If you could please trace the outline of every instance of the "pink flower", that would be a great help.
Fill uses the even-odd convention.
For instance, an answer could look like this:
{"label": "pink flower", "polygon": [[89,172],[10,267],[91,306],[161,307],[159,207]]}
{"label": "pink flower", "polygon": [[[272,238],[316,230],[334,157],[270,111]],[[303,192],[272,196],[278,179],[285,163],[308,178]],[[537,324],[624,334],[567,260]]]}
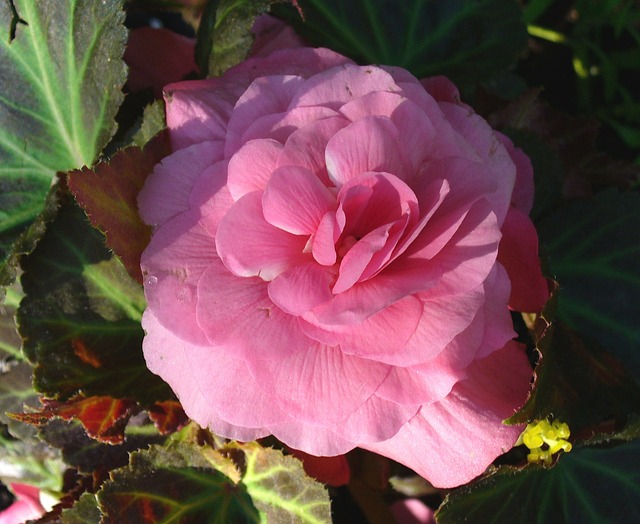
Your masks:
{"label": "pink flower", "polygon": [[39,501],[39,492],[38,488],[24,484],[14,483],[9,486],[17,498],[10,507],[0,512],[0,524],[17,524],[41,517],[46,512]]}
{"label": "pink flower", "polygon": [[[515,341],[508,304],[513,290],[526,296],[512,296],[512,302],[528,304],[529,284],[509,282],[536,268],[532,286],[544,285],[537,260],[535,231],[527,219],[504,243],[502,227],[532,198],[531,168],[526,158],[460,101],[453,85],[442,77],[422,84],[402,68],[359,66],[330,50],[301,48],[250,59],[218,78],[173,84],[166,88],[167,118],[174,152],[156,167],[139,196],[140,215],[155,231],[142,259],[148,308],[144,316],[144,352],[149,368],[170,383],[191,419],[225,437],[248,441],[272,434],[291,447],[318,456],[335,456],[360,446],[406,464],[438,486],[457,486],[476,476],[515,442],[521,429],[501,424],[526,400],[531,373],[525,354]],[[499,248],[511,265],[507,268],[497,260]]]}
{"label": "pink flower", "polygon": [[398,524],[435,524],[435,519],[433,510],[427,506],[421,501],[419,499],[411,498],[394,502],[391,506],[392,513],[395,519]]}

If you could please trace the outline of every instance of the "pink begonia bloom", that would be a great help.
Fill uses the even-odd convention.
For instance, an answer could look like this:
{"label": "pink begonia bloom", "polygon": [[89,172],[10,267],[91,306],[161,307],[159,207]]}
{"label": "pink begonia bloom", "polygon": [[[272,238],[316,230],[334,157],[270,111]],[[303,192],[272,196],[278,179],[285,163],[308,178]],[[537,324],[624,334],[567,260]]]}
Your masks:
{"label": "pink begonia bloom", "polygon": [[0,512],[0,524],[19,524],[31,520],[37,519],[43,515],[45,511],[40,502],[38,488],[28,485],[16,483],[12,483],[10,487],[16,498],[12,505]]}
{"label": "pink begonia bloom", "polygon": [[[403,69],[358,65],[327,49],[300,48],[249,59],[218,78],[173,84],[166,88],[167,122],[174,152],[156,167],[139,196],[140,215],[155,231],[142,259],[148,307],[144,315],[144,352],[149,368],[172,386],[190,418],[220,435],[246,441],[272,434],[290,447],[318,456],[335,456],[359,446],[404,463],[439,487],[457,486],[482,473],[495,457],[512,447],[522,428],[501,424],[526,400],[532,372],[522,347],[516,341],[508,305],[513,290],[525,293],[510,300],[529,306],[529,285],[509,283],[537,267],[533,286],[546,285],[539,271],[535,231],[528,220],[517,230],[532,195],[531,169],[526,158],[459,99],[453,85],[443,78],[421,83]],[[507,268],[497,260],[504,224],[514,223],[507,251],[518,249]]]}

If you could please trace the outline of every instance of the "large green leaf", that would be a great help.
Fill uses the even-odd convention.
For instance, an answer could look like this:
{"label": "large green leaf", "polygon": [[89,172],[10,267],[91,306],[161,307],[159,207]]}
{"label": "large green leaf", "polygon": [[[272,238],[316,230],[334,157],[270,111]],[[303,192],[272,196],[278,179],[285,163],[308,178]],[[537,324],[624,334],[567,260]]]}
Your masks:
{"label": "large green leaf", "polygon": [[179,522],[183,524],[220,523],[263,523],[294,522],[302,524],[327,524],[331,522],[330,504],[327,492],[321,484],[306,476],[300,461],[271,448],[265,448],[255,442],[243,444],[230,443],[216,450],[207,446],[199,446],[185,442],[179,442],[167,447],[152,446],[150,450],[133,453],[128,467],[112,472],[110,481],[105,484],[98,496],[105,523],[136,522],[162,523]]}
{"label": "large green leaf", "polygon": [[118,398],[132,398],[146,404],[173,397],[168,386],[146,368],[141,348],[143,333],[140,323],[141,312],[145,304],[141,286],[129,277],[119,261],[105,248],[103,235],[91,227],[84,213],[67,194],[56,217],[32,253],[22,259],[23,274],[21,280],[25,294],[18,312],[19,329],[24,339],[23,351],[34,366],[34,387],[49,398],[66,399],[81,393],[87,396],[108,395]]}
{"label": "large green leaf", "polygon": [[306,39],[315,45],[329,47],[361,63],[394,65],[406,68],[419,78],[442,73],[456,81],[474,83],[490,77],[510,65],[526,45],[527,36],[520,9],[514,0],[410,0],[399,2],[392,0],[299,0],[299,4],[305,14],[303,22],[294,10],[277,9],[276,12],[286,17]]}
{"label": "large green leaf", "polygon": [[5,0],[0,3],[0,140],[0,264],[5,261],[12,243],[41,210],[53,177],[56,172],[92,164],[115,131],[114,117],[123,97],[121,89],[126,77],[126,68],[121,59],[127,34],[123,25],[124,15],[120,0],[99,1],[91,0]]}
{"label": "large green leaf", "polygon": [[109,524],[128,522],[167,524],[178,521],[183,524],[220,523],[260,523],[259,514],[245,488],[214,468],[197,446],[183,444],[169,449],[155,446],[148,451],[132,453],[129,466],[112,472],[111,478],[97,495],[103,515],[102,523]]}
{"label": "large green leaf", "polygon": [[472,522],[486,524],[547,524],[552,523],[575,524],[623,524],[640,521],[640,469],[637,465],[640,452],[640,439],[608,449],[581,448],[564,455],[553,468],[531,467],[520,470],[510,467],[501,467],[487,477],[451,492],[437,514],[438,524],[457,524],[461,522]]}
{"label": "large green leaf", "polygon": [[640,316],[640,266],[638,262],[640,251],[640,195],[609,190],[591,198],[575,201],[556,211],[547,215],[538,225],[542,245],[548,256],[550,267],[561,287],[558,311],[559,318],[564,319],[580,332],[598,340],[603,347],[619,358],[636,379],[640,381],[640,328],[637,321]]}

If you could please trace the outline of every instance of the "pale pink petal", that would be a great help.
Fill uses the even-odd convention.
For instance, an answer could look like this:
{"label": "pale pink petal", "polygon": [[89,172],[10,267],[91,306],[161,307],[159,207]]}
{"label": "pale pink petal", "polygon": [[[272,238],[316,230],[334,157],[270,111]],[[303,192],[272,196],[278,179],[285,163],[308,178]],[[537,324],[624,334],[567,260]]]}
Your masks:
{"label": "pale pink petal", "polygon": [[265,189],[272,172],[275,170],[278,158],[283,146],[277,141],[270,139],[256,139],[246,143],[230,158],[228,168],[228,188],[235,201],[251,192]]}
{"label": "pale pink petal", "polygon": [[222,347],[236,358],[253,359],[272,359],[278,361],[300,351],[307,351],[313,342],[308,339],[299,327],[297,318],[287,314],[275,305],[268,295],[267,283],[258,278],[239,278],[230,273],[220,261],[216,260],[207,269],[199,280],[197,292],[198,300],[196,313],[198,325],[205,333],[210,343],[218,347]]}
{"label": "pale pink petal", "polygon": [[[293,418],[288,421],[278,425],[271,426],[271,433],[282,442],[289,446],[297,449],[302,448],[308,453],[317,456],[324,457],[342,455],[357,447],[357,443],[350,442],[339,436],[335,431],[322,425],[323,421],[322,419],[311,422],[307,421],[301,421]],[[336,428],[334,423],[331,428]]]}
{"label": "pale pink petal", "polygon": [[350,64],[345,64],[317,74],[308,79],[302,86],[290,104],[290,108],[308,106],[324,106],[334,109],[338,109],[347,102],[375,91],[388,91],[395,92],[400,90],[391,75],[376,66],[358,66]]}
{"label": "pale pink petal", "polygon": [[312,262],[292,268],[282,273],[269,283],[268,287],[269,297],[278,307],[287,313],[298,316],[303,314],[322,303],[326,302],[332,298],[331,287],[335,279],[335,273],[329,268]]}
{"label": "pale pink petal", "polygon": [[148,225],[158,225],[164,223],[170,218],[189,209],[190,205],[190,198],[193,186],[204,171],[217,162],[222,159],[222,142],[203,142],[198,144],[179,150],[163,159],[161,163],[156,165],[151,175],[146,179],[145,184],[138,195],[138,205],[141,217]]}
{"label": "pale pink petal", "polygon": [[193,185],[193,189],[190,199],[191,208],[198,214],[199,220],[212,237],[215,237],[219,223],[234,203],[226,182],[228,167],[228,162],[224,160],[214,164],[204,171]]}
{"label": "pale pink petal", "polygon": [[445,488],[453,487],[466,483],[482,473],[496,457],[509,450],[514,444],[522,430],[522,426],[505,426],[502,421],[512,415],[525,401],[530,385],[531,369],[524,351],[519,344],[513,342],[484,359],[475,361],[468,369],[468,378],[458,383],[447,397],[439,402],[426,406],[393,437],[387,441],[362,443],[360,446],[393,459],[406,465],[438,487]]}
{"label": "pale pink petal", "polygon": [[186,212],[173,218],[159,228],[142,255],[141,266],[145,280],[145,294],[149,309],[154,311],[159,321],[168,329],[184,340],[195,343],[205,343],[207,338],[196,322],[197,284],[202,274],[217,257],[213,237],[200,225],[195,212]]}
{"label": "pale pink petal", "polygon": [[36,487],[30,485],[18,483],[11,483],[10,487],[17,499],[7,508],[0,511],[0,524],[17,524],[29,522],[34,522],[47,512],[40,502],[40,490]]}
{"label": "pale pink petal", "polygon": [[361,119],[347,126],[339,131],[328,141],[325,153],[325,159],[330,179],[339,187],[361,174],[369,172],[381,172],[390,173],[403,180],[408,179],[411,173],[410,167],[402,155],[401,139],[396,126],[386,117],[372,116]]}
{"label": "pale pink petal", "polygon": [[373,92],[346,104],[340,108],[340,112],[353,121],[376,115],[388,117],[396,127],[402,139],[398,144],[399,154],[410,166],[410,175],[417,173],[421,164],[430,154],[436,139],[434,127],[428,115],[414,102],[399,94],[388,92]]}
{"label": "pale pink petal", "polygon": [[405,423],[414,417],[420,408],[420,404],[401,404],[381,398],[374,394],[350,416],[338,424],[337,431],[341,437],[354,442],[375,442],[387,440],[395,435]]}
{"label": "pale pink petal", "polygon": [[341,117],[329,117],[308,124],[301,128],[294,131],[287,139],[277,162],[278,167],[290,165],[305,167],[313,172],[327,186],[333,185],[328,176],[325,160],[325,151],[328,140],[338,131],[348,124],[348,120]]}
{"label": "pale pink petal", "polygon": [[226,135],[227,123],[232,113],[233,106],[243,90],[239,89],[220,88],[220,79],[213,78],[204,80],[188,81],[170,84],[164,87],[164,96],[166,108],[166,121],[174,151],[205,141],[224,140]]}
{"label": "pale pink petal", "polygon": [[252,82],[238,100],[228,122],[225,147],[225,156],[229,157],[235,153],[242,144],[241,137],[252,124],[262,117],[284,112],[287,108],[291,99],[304,81],[303,77],[279,75],[281,76],[269,76],[258,78]]}
{"label": "pale pink petal", "polygon": [[509,207],[516,178],[516,169],[513,160],[502,143],[485,120],[470,109],[459,105],[443,102],[439,104],[447,120],[458,133],[469,143],[491,173],[491,177],[497,185],[495,196],[489,198],[494,208],[499,224],[503,222]]}
{"label": "pale pink petal", "polygon": [[531,212],[534,200],[534,178],[533,167],[529,158],[521,149],[515,147],[510,139],[501,133],[495,132],[498,139],[502,142],[513,161],[516,167],[516,179],[511,200],[512,205],[527,215]]}
{"label": "pale pink petal", "polygon": [[258,276],[266,281],[271,280],[287,269],[308,261],[310,256],[303,253],[307,238],[288,233],[271,225],[264,219],[262,211],[262,195],[257,191],[246,195],[235,203],[220,222],[215,240],[217,252],[227,268],[236,275],[243,277]]}
{"label": "pale pink petal", "polygon": [[436,524],[433,510],[418,499],[406,499],[394,502],[390,507],[392,513],[398,524]]}
{"label": "pale pink petal", "polygon": [[312,241],[312,253],[315,260],[320,264],[327,266],[331,266],[336,263],[337,255],[335,245],[340,236],[342,230],[339,226],[336,219],[336,214],[333,210],[325,214],[320,223]]}
{"label": "pale pink petal", "polygon": [[267,115],[259,118],[248,127],[242,135],[239,144],[243,144],[250,140],[261,138],[271,138],[283,144],[286,142],[292,133],[299,129],[312,124],[319,120],[336,117],[338,114],[334,110],[324,107],[304,107],[300,108],[294,108],[285,112]]}
{"label": "pale pink petal", "polygon": [[409,217],[405,216],[392,223],[381,226],[368,233],[354,244],[344,256],[340,264],[339,275],[332,290],[334,294],[342,293],[353,286],[356,282],[365,280],[379,270],[389,257],[405,230]]}
{"label": "pale pink petal", "polygon": [[313,173],[307,169],[295,166],[285,166],[274,171],[265,190],[262,201],[264,217],[270,224],[290,233],[300,235],[310,235],[316,231],[324,215],[336,208],[335,198],[331,193]]}
{"label": "pale pink petal", "polygon": [[[320,420],[327,428],[345,419],[352,414],[369,399],[388,374],[389,366],[372,361],[344,354],[338,347],[329,347],[313,342],[305,351],[291,351],[289,355],[276,359],[265,360],[253,359],[249,364],[258,383],[263,385],[266,393],[277,392],[272,400],[293,418],[313,424]],[[290,442],[286,443],[295,447],[300,447]],[[334,429],[339,435],[339,428]],[[316,451],[308,451],[314,455]]]}
{"label": "pale pink petal", "polygon": [[318,321],[313,313],[304,316],[304,321],[300,324],[305,333],[310,337],[324,344],[339,346],[344,353],[365,358],[370,358],[379,362],[395,364],[396,361],[403,361],[404,348],[408,341],[413,335],[423,314],[423,303],[413,296],[406,296],[359,323],[349,324],[324,324]]}
{"label": "pale pink petal", "polygon": [[503,238],[500,243],[498,259],[508,272],[511,283],[511,297],[509,301],[509,307],[515,311],[539,313],[549,297],[549,290],[546,280],[542,274],[540,262],[538,255],[538,238],[534,225],[526,214],[516,208],[511,208],[502,227]]}
{"label": "pale pink petal", "polygon": [[[160,323],[151,311],[147,310],[143,316],[142,324],[146,334],[143,344],[143,349],[147,367],[166,381],[171,384],[187,415],[203,427],[207,427],[220,436],[242,440],[253,440],[267,435],[271,432],[266,426],[287,420],[287,415],[280,410],[262,393],[243,361],[232,357],[228,353],[210,344],[202,345],[190,343],[178,337]],[[190,380],[181,380],[187,376]]]}

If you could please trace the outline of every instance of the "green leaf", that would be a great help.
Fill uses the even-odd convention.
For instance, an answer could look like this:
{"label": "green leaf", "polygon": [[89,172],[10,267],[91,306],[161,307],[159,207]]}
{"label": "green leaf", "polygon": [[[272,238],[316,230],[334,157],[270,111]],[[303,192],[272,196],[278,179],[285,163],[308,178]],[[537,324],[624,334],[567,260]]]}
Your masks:
{"label": "green leaf", "polygon": [[275,12],[285,16],[301,35],[314,45],[328,47],[361,63],[395,65],[410,70],[417,78],[444,73],[456,82],[474,83],[487,78],[509,66],[526,46],[527,36],[520,9],[514,0],[411,0],[400,2],[389,0],[299,0],[304,16],[303,22],[294,10],[275,9]]}
{"label": "green leaf", "polygon": [[106,482],[98,494],[98,498],[103,517],[101,521],[105,524],[119,524],[125,522],[168,524],[174,522],[184,524],[221,523],[261,523],[259,512],[253,504],[244,485],[234,483],[231,479],[215,469],[202,452],[203,448],[193,445],[182,444],[168,448],[153,446],[147,451],[134,452],[131,457],[129,466],[112,472],[110,481]]}
{"label": "green leaf", "polygon": [[278,450],[263,447],[254,442],[245,444],[229,444],[230,449],[236,448],[244,451],[244,472],[242,480],[255,505],[266,516],[266,522],[295,522],[313,524],[331,523],[331,513],[328,495],[323,485],[306,476],[300,462],[292,456],[285,456]]}
{"label": "green leaf", "polygon": [[250,30],[256,18],[267,11],[272,4],[283,2],[288,0],[209,0],[204,10],[198,30],[196,49],[196,61],[203,76],[219,76],[230,67],[244,60],[249,52],[253,43],[253,37]]}
{"label": "green leaf", "polygon": [[624,523],[640,521],[640,470],[637,466],[637,458],[640,453],[640,439],[608,449],[580,448],[562,456],[558,463],[550,470],[539,467],[528,467],[523,470],[505,466],[480,480],[451,492],[437,513],[438,524],[457,524],[461,522],[475,522],[485,524],[511,524],[515,523],[538,524],[556,523],[579,524]]}
{"label": "green leaf", "polygon": [[533,331],[540,358],[535,371],[534,387],[529,398],[521,410],[509,419],[509,423],[524,423],[534,420],[554,418],[569,425],[573,441],[577,438],[590,438],[594,435],[605,435],[609,438],[623,427],[630,413],[640,413],[640,389],[621,362],[605,351],[592,341],[586,341],[562,322],[555,320],[558,296],[563,296],[556,289],[537,320]]}
{"label": "green leaf", "polygon": [[640,381],[640,330],[637,323],[640,313],[640,276],[638,231],[640,231],[640,195],[609,190],[592,197],[572,202],[541,220],[538,226],[541,243],[548,256],[550,267],[561,287],[558,309],[559,318],[565,320],[577,330],[599,341],[602,346],[620,359],[628,370]]}
{"label": "green leaf", "polygon": [[24,353],[34,365],[34,386],[38,392],[55,399],[66,399],[82,393],[87,396],[108,395],[120,398],[132,398],[146,405],[172,398],[172,393],[166,384],[146,369],[141,347],[143,332],[139,320],[145,304],[141,286],[130,278],[120,263],[104,246],[104,237],[89,224],[84,213],[67,195],[56,217],[33,252],[21,260],[24,273],[21,280],[25,294],[18,312],[19,329],[24,339]]}
{"label": "green leaf", "polygon": [[121,89],[126,77],[126,68],[121,59],[127,35],[120,0],[99,1],[89,0],[6,0],[0,3],[0,127],[3,131],[0,135],[0,260],[5,262],[13,242],[42,209],[47,191],[56,172],[92,164],[115,131],[114,117],[123,97]]}
{"label": "green leaf", "polygon": [[96,497],[93,493],[84,493],[72,508],[64,510],[60,516],[62,524],[95,524],[99,522],[101,516]]}

